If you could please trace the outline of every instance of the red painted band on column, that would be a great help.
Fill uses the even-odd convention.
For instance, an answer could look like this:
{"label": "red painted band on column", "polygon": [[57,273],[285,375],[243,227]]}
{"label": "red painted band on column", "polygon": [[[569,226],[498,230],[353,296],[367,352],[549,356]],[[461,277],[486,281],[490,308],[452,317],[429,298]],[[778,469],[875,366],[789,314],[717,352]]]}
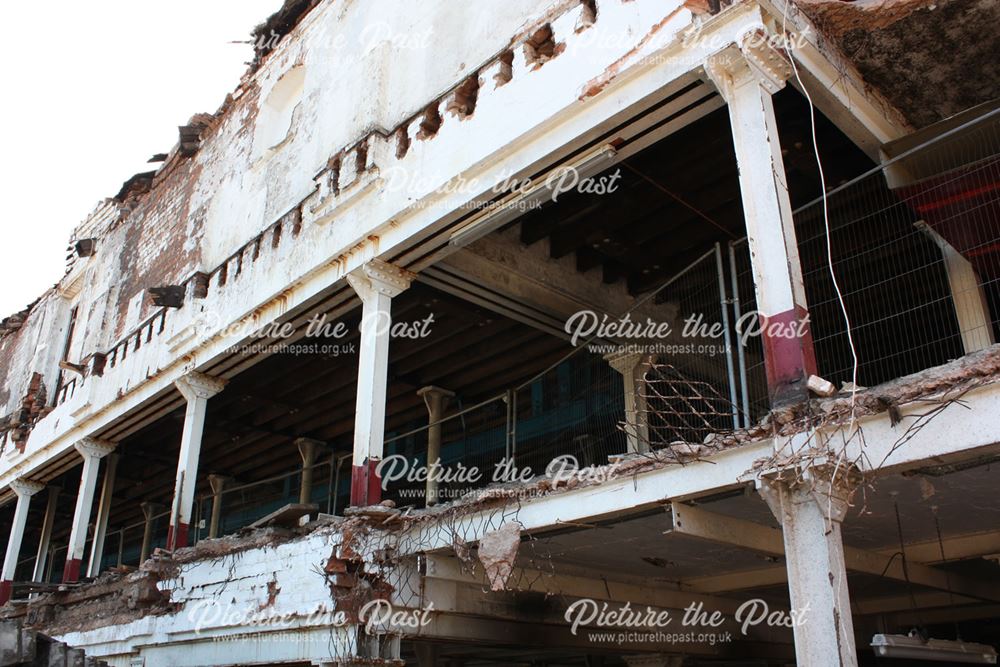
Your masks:
{"label": "red painted band on column", "polygon": [[81,568],[81,559],[76,558],[67,560],[64,567],[63,580],[62,578],[63,583],[71,583],[79,581]]}
{"label": "red painted band on column", "polygon": [[168,527],[167,542],[167,549],[171,551],[188,546],[189,525],[185,523],[178,523],[177,527],[171,526]]}
{"label": "red painted band on column", "polygon": [[353,466],[352,471],[351,498],[351,505],[357,507],[378,504],[381,500],[381,481],[377,469],[380,460],[366,459],[365,464],[358,466]]}
{"label": "red painted band on column", "polygon": [[803,381],[816,372],[815,352],[808,320],[808,311],[800,306],[772,316],[761,315],[762,325],[762,339],[769,392],[773,397],[785,387]]}
{"label": "red painted band on column", "polygon": [[0,606],[2,606],[10,600],[12,595],[12,581],[8,580],[2,580],[0,583]]}

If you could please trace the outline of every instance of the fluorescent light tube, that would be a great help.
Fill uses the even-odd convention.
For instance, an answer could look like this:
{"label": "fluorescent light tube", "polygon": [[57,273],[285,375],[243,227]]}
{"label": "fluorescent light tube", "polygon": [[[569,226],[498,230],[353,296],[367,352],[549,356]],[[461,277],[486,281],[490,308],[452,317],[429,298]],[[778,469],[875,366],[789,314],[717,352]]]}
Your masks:
{"label": "fluorescent light tube", "polygon": [[876,656],[890,658],[903,658],[928,661],[937,661],[954,663],[997,664],[997,651],[990,645],[948,640],[926,639],[914,636],[886,634],[875,634],[871,643]]}

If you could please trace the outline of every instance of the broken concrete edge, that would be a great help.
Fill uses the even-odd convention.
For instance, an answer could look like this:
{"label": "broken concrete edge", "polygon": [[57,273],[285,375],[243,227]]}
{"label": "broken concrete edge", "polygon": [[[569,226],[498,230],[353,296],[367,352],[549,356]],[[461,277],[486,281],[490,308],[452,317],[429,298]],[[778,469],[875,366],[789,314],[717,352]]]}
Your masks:
{"label": "broken concrete edge", "polygon": [[42,593],[23,604],[8,605],[0,610],[0,619],[23,619],[28,627],[39,628],[54,636],[130,622],[152,615],[163,615],[176,612],[179,606],[170,599],[171,590],[160,585],[177,578],[185,564],[208,561],[221,561],[228,557],[238,558],[242,551],[272,547],[303,538],[317,530],[340,522],[324,519],[312,522],[299,529],[261,528],[243,534],[202,541],[195,545],[172,552],[159,549],[135,571],[108,570],[92,581],[85,581],[64,590]]}
{"label": "broken concrete edge", "polygon": [[827,35],[833,38],[838,38],[852,30],[874,31],[889,27],[918,11],[933,9],[939,0],[855,0],[851,2],[844,2],[840,0],[794,0],[795,3],[810,20]]}
{"label": "broken concrete edge", "polygon": [[20,330],[22,324],[27,320],[35,306],[40,302],[43,297],[41,296],[35,299],[24,308],[0,320],[0,338],[14,333]]}
{"label": "broken concrete edge", "polygon": [[[214,113],[195,113],[182,129],[198,127],[201,144],[209,139],[211,133],[228,118],[237,100],[241,102],[252,98],[259,90],[257,80],[267,58],[286,37],[297,28],[312,11],[323,4],[322,0],[285,0],[282,7],[255,28],[251,34],[257,55],[236,87],[226,95],[223,101]],[[101,200],[96,209],[109,202],[119,206],[118,216],[122,220],[146,197],[193,155],[181,137],[166,156],[158,169],[136,174],[125,182],[115,196]],[[397,136],[430,109],[437,109],[447,100],[468,84],[469,76],[455,82],[453,87],[436,96],[412,115],[390,129],[366,129],[361,135],[347,140],[343,147],[333,151],[325,167],[316,174],[317,180],[330,170],[330,165],[345,155],[369,143],[375,134],[383,138]],[[510,38],[508,46],[472,70],[474,79],[481,72],[498,63],[517,45],[526,45],[531,36],[563,14],[573,10],[580,4],[580,0],[559,0],[544,15],[531,18]],[[251,239],[237,249],[237,253],[254,243],[256,239]],[[281,217],[257,236],[262,238],[266,232],[280,222]],[[119,343],[134,334],[134,330],[119,338]],[[70,238],[76,238],[76,228]],[[184,285],[190,278],[178,282]],[[556,57],[561,51],[552,55],[549,59]],[[228,258],[219,266],[225,266]]]}
{"label": "broken concrete edge", "polygon": [[[194,114],[181,129],[182,136],[185,130],[197,129],[202,139],[226,117],[235,99],[242,96],[254,85],[253,78],[280,39],[271,39],[272,30],[283,39],[299,25],[308,13],[320,4],[321,0],[286,0],[282,6],[253,29],[250,34],[255,55],[236,88],[227,93],[223,101],[214,113],[199,112]],[[116,194],[99,202],[96,208],[108,202],[123,203],[140,198],[155,188],[157,183],[177,166],[180,157],[191,157],[192,153],[184,148],[184,137],[179,135],[177,142],[168,153],[160,154],[162,163],[157,169],[135,174],[124,182]],[[0,320],[0,338],[16,332],[48,291],[22,309]],[[70,238],[76,238],[76,229]]]}
{"label": "broken concrete edge", "polygon": [[807,402],[773,411],[758,425],[746,431],[752,435],[758,435],[765,429],[770,435],[789,436],[821,427],[843,426],[858,418],[893,411],[906,404],[921,401],[948,401],[975,387],[1000,381],[1000,343],[979,351],[969,354],[945,364],[927,369],[870,388],[859,388],[852,398],[851,391],[842,391],[831,397],[813,399]]}
{"label": "broken concrete edge", "polygon": [[508,522],[495,531],[485,533],[479,540],[478,557],[485,569],[485,573],[491,590],[497,591],[505,590],[516,561],[521,540],[521,526],[516,522]]}
{"label": "broken concrete edge", "polygon": [[[171,553],[160,551],[132,572],[111,571],[70,590],[41,594],[24,605],[9,606],[0,611],[0,618],[25,618],[29,625],[43,628],[51,634],[98,627],[177,610],[168,590],[160,590],[159,584],[176,577],[184,564],[236,557],[242,552],[297,541],[322,530],[338,537],[323,567],[336,608],[352,612],[375,596],[389,595],[383,571],[407,555],[396,552],[390,537],[419,523],[447,521],[457,515],[512,504],[529,492],[534,499],[691,461],[703,455],[783,435],[842,424],[862,416],[883,413],[916,401],[947,400],[972,388],[1000,380],[1000,343],[947,364],[856,392],[853,417],[851,396],[842,392],[834,397],[817,399],[773,413],[752,428],[719,435],[708,445],[685,444],[691,457],[682,460],[675,448],[624,456],[613,463],[595,468],[608,474],[559,480],[539,477],[527,482],[494,485],[456,500],[423,509],[399,512],[382,505],[356,509],[349,518],[326,515],[297,528],[268,527],[210,540]],[[521,525],[514,520],[481,537],[477,547],[456,543],[453,551],[471,569],[476,558],[484,567],[487,581],[493,590],[505,590],[521,539]],[[389,524],[384,519],[389,512],[396,518]],[[59,625],[51,624],[58,609]]]}
{"label": "broken concrete edge", "polygon": [[288,35],[321,0],[285,0],[282,6],[262,22],[253,28],[251,35],[254,51],[254,59],[249,65],[247,75],[251,74],[256,71],[281,40]]}

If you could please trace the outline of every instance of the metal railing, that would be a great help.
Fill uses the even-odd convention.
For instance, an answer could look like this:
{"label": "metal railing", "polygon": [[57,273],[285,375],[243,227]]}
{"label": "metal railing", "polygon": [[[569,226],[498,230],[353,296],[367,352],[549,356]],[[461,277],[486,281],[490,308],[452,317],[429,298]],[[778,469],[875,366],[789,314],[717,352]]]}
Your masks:
{"label": "metal railing", "polygon": [[[215,503],[219,501],[219,517],[218,536],[235,533],[288,504],[299,503],[303,471],[300,467],[287,472],[246,483],[234,483],[224,486],[220,494],[202,494],[196,498],[189,536],[193,544],[209,537]],[[334,515],[348,503],[350,491],[350,467],[344,465],[351,454],[331,455],[324,460],[310,466],[313,474],[311,492],[307,502],[317,505],[320,512]]]}

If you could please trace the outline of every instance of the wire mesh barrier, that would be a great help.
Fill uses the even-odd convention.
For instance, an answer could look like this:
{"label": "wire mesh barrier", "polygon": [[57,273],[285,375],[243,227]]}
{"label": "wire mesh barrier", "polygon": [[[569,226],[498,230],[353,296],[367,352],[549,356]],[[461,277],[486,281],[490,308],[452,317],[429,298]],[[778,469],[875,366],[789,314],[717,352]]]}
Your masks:
{"label": "wire mesh barrier", "polygon": [[560,456],[572,456],[580,467],[607,464],[609,456],[625,452],[625,436],[620,427],[624,417],[624,384],[622,375],[610,366],[603,356],[583,348],[516,389],[516,409],[513,415],[513,429],[516,437],[514,451],[515,460],[520,468],[542,474],[552,460]]}
{"label": "wire mesh barrier", "polygon": [[[141,564],[142,548],[146,530],[146,524],[144,520],[121,528],[108,536],[108,542],[105,546],[103,567],[107,568],[115,566],[137,566]],[[169,513],[164,512],[152,518],[149,549],[161,548],[166,546],[166,527],[169,520]]]}
{"label": "wire mesh barrier", "polygon": [[[425,505],[428,490],[433,497],[443,502],[459,497],[471,489],[488,484],[495,466],[509,456],[510,448],[507,425],[508,410],[506,396],[500,395],[467,407],[457,400],[457,411],[435,422],[437,435],[425,419],[423,424],[413,423],[411,430],[386,438],[383,463],[380,470],[383,486],[383,497],[394,501],[400,506]],[[431,467],[428,462],[429,442],[436,439],[438,450],[437,465]]]}
{"label": "wire mesh barrier", "polygon": [[[854,360],[840,299],[850,321],[850,333],[858,360],[858,384],[869,386],[931,367],[993,343],[997,335],[1000,267],[1000,117],[995,111],[960,131],[902,154],[878,169],[830,192],[825,203],[821,199],[795,211],[795,224],[819,373],[835,383],[851,381]],[[827,223],[829,227],[829,254],[837,284],[833,282],[827,244]]]}
{"label": "wire mesh barrier", "polygon": [[690,379],[672,365],[653,362],[645,371],[638,390],[641,407],[637,411],[636,423],[643,439],[652,451],[677,444],[703,443],[713,434],[732,429],[733,403],[729,397],[722,395],[712,383]]}
{"label": "wire mesh barrier", "polygon": [[[794,211],[794,221],[819,375],[839,385],[852,381],[856,351],[858,385],[871,386],[944,363],[994,343],[1000,334],[1000,122],[1000,112],[994,111],[921,145],[907,149],[871,171],[830,191],[827,195]],[[747,238],[728,244],[731,301],[741,393],[739,403],[750,424],[759,420],[769,408],[761,337],[744,334],[755,326],[756,297]],[[850,322],[850,337],[844,310]]]}
{"label": "wire mesh barrier", "polygon": [[715,244],[712,248],[657,289],[655,299],[675,305],[682,328],[682,341],[679,349],[670,349],[651,358],[652,366],[668,364],[690,381],[702,383],[711,392],[727,397],[730,419],[725,423],[719,423],[720,429],[729,430],[743,426],[743,407],[738,400],[743,384],[733,342],[735,321],[732,317],[730,292],[732,288],[727,279],[727,266],[720,244]]}
{"label": "wire mesh barrier", "polygon": [[468,408],[458,405],[459,410],[436,423],[441,433],[437,466],[426,466],[431,425],[419,426],[409,432],[387,439],[381,477],[385,486],[384,497],[394,500],[399,506],[424,505],[429,491],[441,503],[493,484],[520,481],[542,473],[554,457],[571,454],[581,466],[606,463],[609,455],[624,451],[624,435],[618,427],[623,415],[623,381],[601,356],[581,347],[538,375],[506,392]]}

